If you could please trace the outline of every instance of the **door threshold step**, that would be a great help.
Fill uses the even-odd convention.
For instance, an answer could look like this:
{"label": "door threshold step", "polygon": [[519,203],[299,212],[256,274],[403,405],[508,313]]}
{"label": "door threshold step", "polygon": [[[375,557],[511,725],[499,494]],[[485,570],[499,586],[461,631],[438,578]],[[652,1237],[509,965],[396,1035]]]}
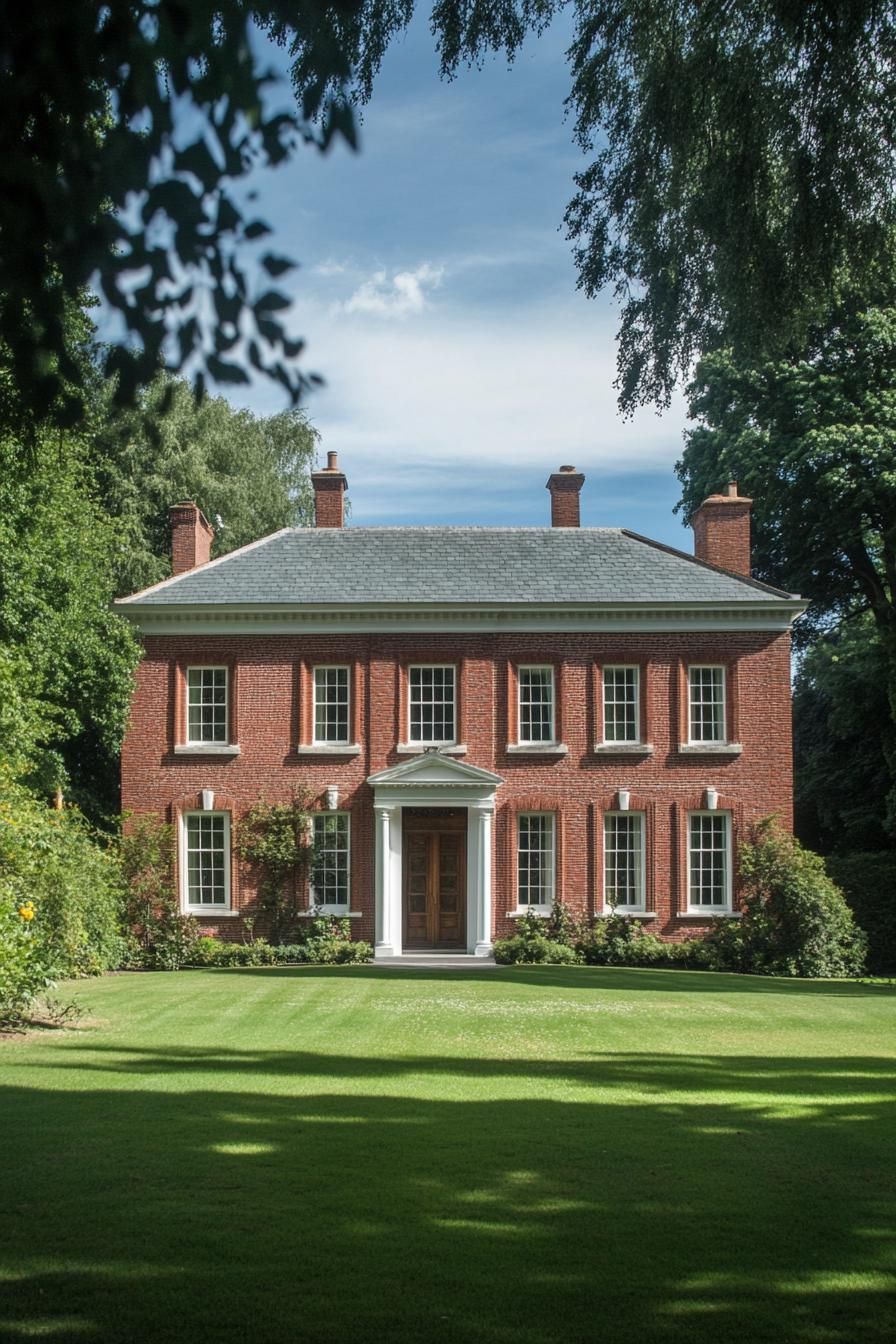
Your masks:
{"label": "door threshold step", "polygon": [[371,964],[375,966],[409,969],[440,969],[463,970],[492,969],[497,965],[492,957],[479,956],[446,952],[425,952],[408,952],[402,956],[384,957],[376,957]]}

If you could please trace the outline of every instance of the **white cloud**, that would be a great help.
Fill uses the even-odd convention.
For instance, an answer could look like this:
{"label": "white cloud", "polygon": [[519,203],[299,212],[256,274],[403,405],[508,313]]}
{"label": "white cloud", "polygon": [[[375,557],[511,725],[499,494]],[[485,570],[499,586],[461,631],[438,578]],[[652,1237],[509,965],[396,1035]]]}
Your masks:
{"label": "white cloud", "polygon": [[412,271],[398,271],[389,276],[385,270],[379,270],[369,279],[362,284],[340,308],[347,314],[368,314],[387,319],[402,318],[422,313],[428,305],[427,290],[437,288],[441,283],[444,273],[443,268],[424,263]]}

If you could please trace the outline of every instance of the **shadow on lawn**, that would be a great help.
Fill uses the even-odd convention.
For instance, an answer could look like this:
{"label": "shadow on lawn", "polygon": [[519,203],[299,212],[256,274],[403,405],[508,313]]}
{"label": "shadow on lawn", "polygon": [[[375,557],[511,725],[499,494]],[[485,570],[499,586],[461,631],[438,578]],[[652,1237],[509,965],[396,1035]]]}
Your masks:
{"label": "shadow on lawn", "polygon": [[[640,1343],[711,1344],[730,1335],[745,1341],[848,1344],[892,1338],[885,1270],[892,1263],[894,1211],[889,1197],[894,1116],[892,1060],[788,1060],[636,1054],[527,1066],[533,1095],[520,1099],[457,1099],[373,1093],[373,1079],[400,1079],[406,1069],[453,1075],[470,1060],[385,1060],[265,1051],[119,1050],[123,1078],[100,1087],[97,1074],[114,1049],[73,1043],[64,1053],[83,1067],[82,1091],[5,1090],[6,1129],[0,1330],[8,1340],[31,1334],[82,1341],[333,1342],[469,1341],[474,1344]],[[743,1091],[803,1096],[807,1108],[799,1119],[733,1094]],[[605,1095],[544,1090],[549,1078],[594,1082]],[[232,1074],[233,1088],[210,1091],[200,1085],[205,1069]],[[483,1077],[521,1073],[517,1062],[481,1060]],[[252,1090],[262,1074],[280,1080],[274,1090]],[[196,1085],[184,1091],[184,1072],[196,1073]]]}
{"label": "shadow on lawn", "polygon": [[[896,1095],[896,1060],[874,1057],[782,1058],[761,1056],[693,1056],[629,1052],[597,1053],[553,1060],[452,1055],[354,1056],[298,1050],[174,1047],[158,1049],[108,1044],[88,1039],[67,1042],[65,1053],[57,1062],[43,1061],[43,1068],[71,1070],[73,1064],[95,1074],[175,1075],[232,1074],[234,1085],[253,1074],[298,1081],[308,1079],[385,1080],[437,1075],[488,1080],[520,1079],[575,1084],[603,1091],[617,1089],[664,1094],[747,1093],[767,1098],[797,1096],[808,1105],[835,1097],[847,1100],[863,1089]],[[859,1102],[855,1110],[864,1115],[865,1107]],[[846,1117],[839,1111],[838,1122]]]}

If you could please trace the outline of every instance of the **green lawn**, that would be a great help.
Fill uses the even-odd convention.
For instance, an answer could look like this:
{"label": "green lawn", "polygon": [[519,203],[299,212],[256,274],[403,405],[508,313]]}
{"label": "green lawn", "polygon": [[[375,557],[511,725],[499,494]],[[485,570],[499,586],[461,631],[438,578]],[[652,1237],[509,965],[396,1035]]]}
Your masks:
{"label": "green lawn", "polygon": [[348,1341],[628,1342],[875,1341],[894,1337],[896,992],[892,986],[776,981],[710,974],[538,967],[464,973],[345,968],[295,968],[117,976],[75,987],[91,1018],[76,1031],[44,1032],[0,1045],[2,1152],[0,1163],[0,1338],[93,1341]]}

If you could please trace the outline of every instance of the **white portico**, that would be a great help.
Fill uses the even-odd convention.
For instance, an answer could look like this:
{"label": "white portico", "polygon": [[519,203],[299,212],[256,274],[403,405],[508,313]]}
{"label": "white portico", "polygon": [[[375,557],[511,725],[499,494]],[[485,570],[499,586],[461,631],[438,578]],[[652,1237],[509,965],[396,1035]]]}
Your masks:
{"label": "white portico", "polygon": [[[466,811],[465,844],[452,852],[445,848],[441,874],[446,906],[450,904],[452,889],[464,893],[465,937],[462,949],[481,957],[492,955],[492,901],[493,823],[496,789],[503,783],[501,777],[484,769],[460,762],[433,747],[411,760],[368,777],[374,792],[375,832],[376,958],[402,956],[409,919],[409,883],[413,906],[415,871],[409,861],[417,856],[405,853],[405,810],[419,821],[430,809],[435,817],[442,809],[454,816]],[[433,881],[429,885],[421,872],[420,904],[439,900],[439,859],[434,854]],[[463,874],[451,873],[452,854],[463,855]]]}

